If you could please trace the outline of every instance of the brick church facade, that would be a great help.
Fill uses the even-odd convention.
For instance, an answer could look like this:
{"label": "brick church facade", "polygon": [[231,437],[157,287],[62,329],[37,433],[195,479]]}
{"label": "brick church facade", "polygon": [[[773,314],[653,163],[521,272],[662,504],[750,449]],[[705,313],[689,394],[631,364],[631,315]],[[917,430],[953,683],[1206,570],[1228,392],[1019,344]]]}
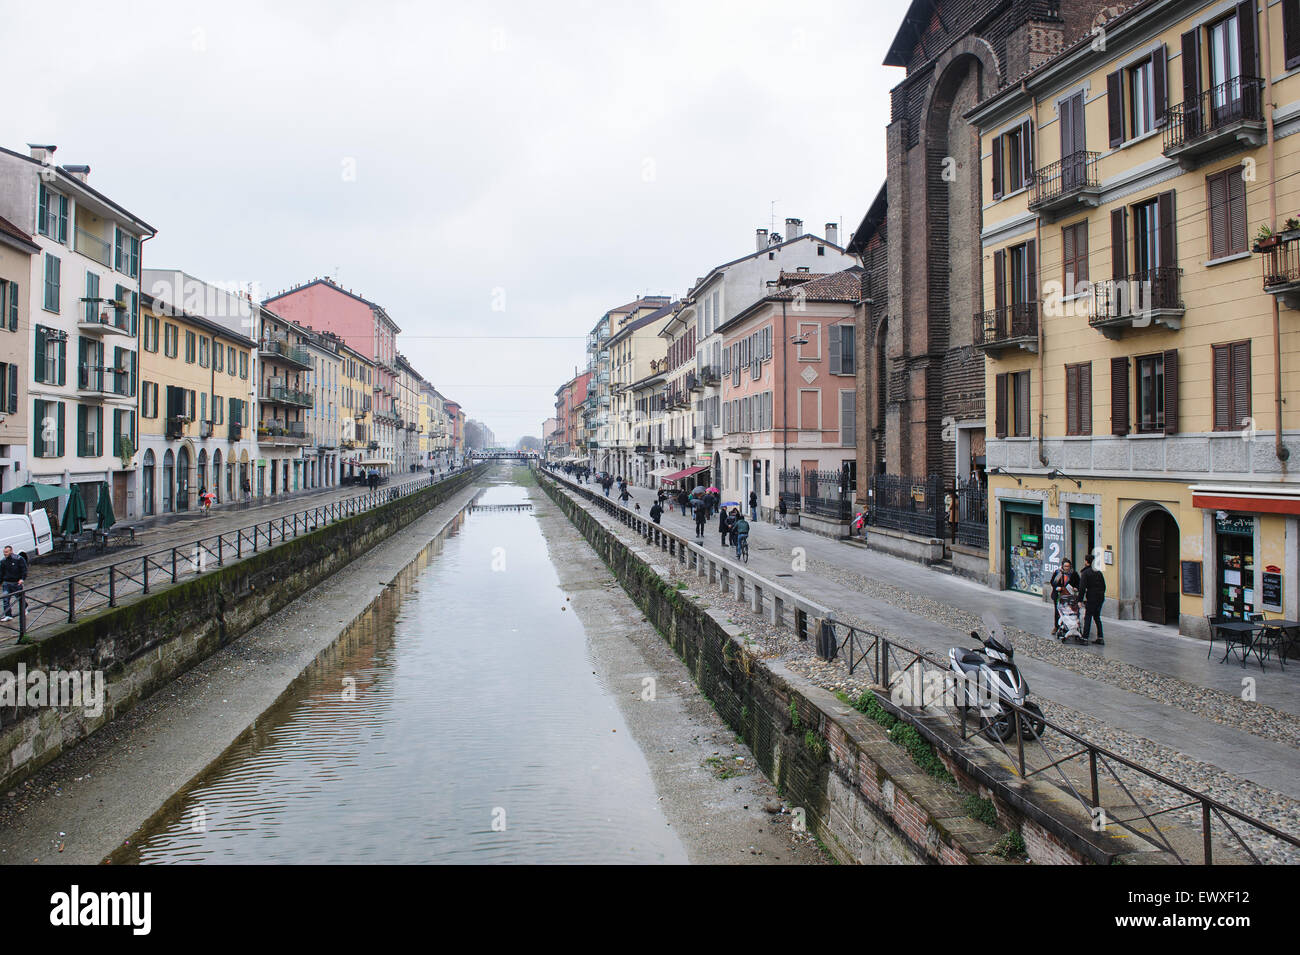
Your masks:
{"label": "brick church facade", "polygon": [[851,239],[848,250],[860,257],[870,277],[868,326],[857,337],[859,499],[866,499],[870,475],[885,474],[914,478],[941,475],[946,486],[980,473],[984,451],[984,355],[974,347],[974,319],[983,309],[982,284],[980,141],[976,129],[963,117],[967,111],[1118,11],[1114,4],[1073,0],[913,0],[884,62],[907,69],[905,79],[892,90],[891,121],[887,131],[887,181]]}

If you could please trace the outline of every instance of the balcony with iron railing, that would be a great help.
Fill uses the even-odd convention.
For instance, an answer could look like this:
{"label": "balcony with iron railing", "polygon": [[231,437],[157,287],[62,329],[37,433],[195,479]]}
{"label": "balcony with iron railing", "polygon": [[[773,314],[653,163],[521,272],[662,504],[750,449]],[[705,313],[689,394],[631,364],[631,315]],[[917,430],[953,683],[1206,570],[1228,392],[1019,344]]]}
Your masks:
{"label": "balcony with iron railing", "polygon": [[288,387],[282,384],[273,381],[268,387],[262,401],[269,404],[281,404],[295,407],[308,408],[314,407],[314,397],[311,393]]}
{"label": "balcony with iron railing", "polygon": [[1300,229],[1278,233],[1256,244],[1255,251],[1261,255],[1263,278],[1263,291],[1277,297],[1280,303],[1290,309],[1300,309]]}
{"label": "balcony with iron railing", "polygon": [[108,334],[131,337],[130,319],[126,303],[106,298],[82,298],[83,309],[78,318],[78,331],[88,334]]}
{"label": "balcony with iron railing", "polygon": [[1179,329],[1185,309],[1180,294],[1181,268],[1161,267],[1138,272],[1120,279],[1107,280],[1093,284],[1089,324],[1109,338],[1116,339],[1126,330],[1156,326],[1162,326],[1174,330]]}
{"label": "balcony with iron railing", "polygon": [[1007,304],[1001,307],[973,314],[973,344],[995,358],[1007,349],[1020,349],[1036,353],[1038,349],[1038,333],[1040,317],[1040,303],[1036,301]]}
{"label": "balcony with iron railing", "polygon": [[259,353],[265,359],[276,360],[300,366],[305,369],[312,369],[313,361],[309,351],[306,347],[298,345],[289,345],[286,340],[275,338],[262,339],[259,348]]}
{"label": "balcony with iron railing", "polygon": [[1203,91],[1194,99],[1171,107],[1166,113],[1163,146],[1164,156],[1177,159],[1187,169],[1214,155],[1220,155],[1234,150],[1262,145],[1267,140],[1263,112],[1263,79],[1251,76],[1239,76]]}
{"label": "balcony with iron railing", "polygon": [[242,439],[243,433],[243,427],[242,422],[236,421],[231,421],[228,427],[227,440],[232,441],[238,441]]}
{"label": "balcony with iron railing", "polygon": [[307,433],[303,422],[286,422],[282,420],[274,419],[260,422],[258,428],[258,441],[263,444],[276,445],[301,446],[311,443],[311,436]]}
{"label": "balcony with iron railing", "polygon": [[1100,190],[1098,168],[1098,152],[1078,151],[1037,170],[1032,184],[1029,209],[1051,218],[1086,208],[1099,206]]}
{"label": "balcony with iron railing", "polygon": [[718,385],[721,381],[721,370],[719,366],[715,365],[705,365],[701,368],[699,377],[701,382],[705,385]]}
{"label": "balcony with iron railing", "polygon": [[131,384],[129,370],[83,363],[78,365],[78,390],[89,397],[131,397]]}

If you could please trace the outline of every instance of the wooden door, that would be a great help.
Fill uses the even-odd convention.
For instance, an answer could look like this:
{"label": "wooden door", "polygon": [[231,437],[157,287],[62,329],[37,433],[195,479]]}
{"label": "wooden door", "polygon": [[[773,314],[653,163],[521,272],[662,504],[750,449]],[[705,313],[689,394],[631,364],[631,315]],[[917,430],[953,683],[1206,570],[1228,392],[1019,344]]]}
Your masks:
{"label": "wooden door", "polygon": [[1139,567],[1142,619],[1150,622],[1166,624],[1165,575],[1166,519],[1163,512],[1153,512],[1144,519],[1139,532]]}
{"label": "wooden door", "polygon": [[115,517],[119,520],[124,519],[127,515],[127,474],[123,472],[113,472],[112,501]]}

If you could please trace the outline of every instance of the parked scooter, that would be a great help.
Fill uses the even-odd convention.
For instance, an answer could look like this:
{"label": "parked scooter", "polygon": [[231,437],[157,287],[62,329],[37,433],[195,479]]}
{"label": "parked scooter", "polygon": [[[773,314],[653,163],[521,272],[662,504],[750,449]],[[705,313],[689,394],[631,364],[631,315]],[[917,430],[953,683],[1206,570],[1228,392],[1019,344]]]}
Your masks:
{"label": "parked scooter", "polygon": [[982,649],[952,648],[949,653],[951,667],[958,679],[958,705],[966,709],[974,707],[980,711],[980,730],[1005,742],[1016,736],[1016,711],[1007,706],[1008,702],[1021,707],[1030,715],[1023,720],[1022,729],[1026,738],[1038,738],[1045,728],[1041,710],[1036,704],[1027,701],[1028,685],[1013,661],[1014,651],[1010,638],[1003,634],[992,635],[986,639],[973,630],[970,635],[982,645]]}

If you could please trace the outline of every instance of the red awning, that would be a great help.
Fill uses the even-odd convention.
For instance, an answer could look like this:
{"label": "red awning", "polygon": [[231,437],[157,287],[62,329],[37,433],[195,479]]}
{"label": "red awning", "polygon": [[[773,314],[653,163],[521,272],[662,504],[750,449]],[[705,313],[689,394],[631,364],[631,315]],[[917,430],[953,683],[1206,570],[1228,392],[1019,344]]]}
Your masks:
{"label": "red awning", "polygon": [[671,481],[675,482],[683,478],[691,476],[701,471],[707,470],[707,466],[693,466],[665,476],[662,480],[666,482]]}
{"label": "red awning", "polygon": [[1193,488],[1193,506],[1199,509],[1208,509],[1267,514],[1300,515],[1300,497],[1265,494],[1236,493],[1226,490],[1215,492],[1198,492]]}

